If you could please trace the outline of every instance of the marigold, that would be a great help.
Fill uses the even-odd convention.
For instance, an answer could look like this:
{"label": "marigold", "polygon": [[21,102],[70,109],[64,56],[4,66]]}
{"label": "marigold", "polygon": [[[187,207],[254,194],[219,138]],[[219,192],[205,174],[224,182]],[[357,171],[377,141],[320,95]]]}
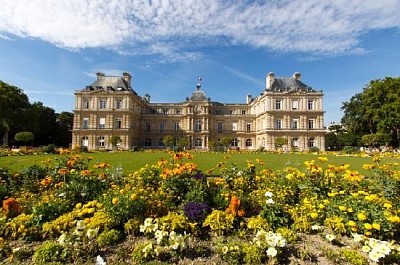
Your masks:
{"label": "marigold", "polygon": [[365,223],[364,226],[365,229],[370,230],[372,229],[372,225],[368,223]]}
{"label": "marigold", "polygon": [[119,199],[115,197],[112,199],[112,204],[115,205],[119,203]]}
{"label": "marigold", "polygon": [[374,229],[379,231],[381,228],[380,224],[378,223],[373,223],[372,226]]}
{"label": "marigold", "polygon": [[367,216],[363,213],[359,213],[358,212],[357,217],[360,221],[363,221],[367,219]]}

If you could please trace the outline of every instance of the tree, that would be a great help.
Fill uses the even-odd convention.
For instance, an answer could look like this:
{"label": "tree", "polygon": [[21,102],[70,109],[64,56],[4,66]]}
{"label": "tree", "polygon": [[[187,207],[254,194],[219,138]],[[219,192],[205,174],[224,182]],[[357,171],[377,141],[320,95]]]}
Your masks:
{"label": "tree", "polygon": [[68,147],[71,142],[72,142],[72,135],[71,131],[73,127],[73,113],[69,112],[62,112],[59,114],[57,114],[56,122],[57,124],[57,131],[55,137],[55,144],[59,146]]}
{"label": "tree", "polygon": [[31,132],[20,132],[16,134],[14,138],[16,141],[20,141],[25,143],[25,147],[27,144],[27,142],[32,141],[33,141],[34,137],[34,134]]}
{"label": "tree", "polygon": [[111,136],[110,139],[111,145],[112,143],[113,148],[117,148],[118,146],[122,141],[121,137],[119,136]]}
{"label": "tree", "polygon": [[276,137],[275,144],[277,148],[282,148],[283,146],[288,144],[288,139],[283,137],[278,137],[277,139]]}
{"label": "tree", "polygon": [[179,137],[178,143],[179,147],[183,149],[184,150],[189,143],[189,139],[186,137],[181,137],[180,139]]}
{"label": "tree", "polygon": [[344,102],[341,109],[344,110],[344,115],[342,121],[349,133],[354,135],[358,140],[358,144],[362,143],[361,139],[363,135],[379,133],[390,136],[389,144],[395,147],[399,147],[400,121],[400,78],[395,78],[387,77],[382,80],[373,80],[364,88],[362,93],[358,93],[351,98],[349,102]]}
{"label": "tree", "polygon": [[30,104],[27,95],[22,92],[22,90],[16,87],[0,81],[0,132],[2,136],[3,145],[8,145],[9,142],[8,135],[12,135],[18,132],[28,130],[28,126],[27,122],[28,120],[26,116],[30,107]]}
{"label": "tree", "polygon": [[219,141],[222,145],[224,149],[224,151],[226,151],[231,143],[233,139],[231,138],[233,137],[231,137],[225,136],[227,137],[222,137]]}
{"label": "tree", "polygon": [[174,139],[171,135],[168,135],[164,136],[162,141],[164,145],[170,149],[172,149],[172,148],[174,145]]}

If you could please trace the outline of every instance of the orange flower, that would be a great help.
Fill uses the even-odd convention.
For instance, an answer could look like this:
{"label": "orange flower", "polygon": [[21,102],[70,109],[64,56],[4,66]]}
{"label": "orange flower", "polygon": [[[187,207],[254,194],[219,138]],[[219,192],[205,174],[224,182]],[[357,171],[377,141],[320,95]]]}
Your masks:
{"label": "orange flower", "polygon": [[69,170],[66,168],[62,168],[58,170],[58,174],[63,175],[69,174]]}
{"label": "orange flower", "polygon": [[233,216],[237,216],[238,214],[239,209],[240,205],[240,199],[236,196],[232,196],[231,199],[228,210],[228,212],[230,212]]}
{"label": "orange flower", "polygon": [[90,170],[83,170],[79,173],[83,176],[89,176],[91,172]]}
{"label": "orange flower", "polygon": [[17,216],[22,212],[22,210],[18,201],[14,198],[9,198],[3,201],[3,211],[4,211],[7,218],[9,218]]}

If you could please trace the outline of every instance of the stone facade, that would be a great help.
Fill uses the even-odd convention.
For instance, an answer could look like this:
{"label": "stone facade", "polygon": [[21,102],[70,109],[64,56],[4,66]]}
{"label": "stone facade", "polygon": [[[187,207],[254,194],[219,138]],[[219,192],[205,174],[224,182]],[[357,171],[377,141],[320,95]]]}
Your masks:
{"label": "stone facade", "polygon": [[[109,150],[113,148],[110,140],[112,136],[119,136],[122,140],[118,147],[125,150],[135,147],[152,149],[165,148],[162,141],[164,136],[169,135],[173,137],[176,143],[182,138],[186,138],[188,143],[186,148],[208,150],[213,142],[228,136],[232,139],[231,148],[252,150],[262,148],[266,150],[275,150],[279,147],[286,150],[308,150],[314,146],[324,151],[323,92],[311,89],[300,80],[300,73],[295,73],[292,77],[280,78],[271,73],[267,75],[265,89],[258,97],[246,96],[246,103],[222,103],[211,101],[203,91],[199,81],[191,95],[185,101],[177,103],[152,103],[148,94],[143,97],[138,96],[131,86],[131,77],[130,73],[123,73],[122,77],[108,76],[98,72],[97,79],[93,84],[75,92],[74,124],[72,132],[73,136],[72,142],[73,146],[85,146],[90,150]],[[276,140],[280,138],[285,138],[287,143],[282,146],[278,146]]]}

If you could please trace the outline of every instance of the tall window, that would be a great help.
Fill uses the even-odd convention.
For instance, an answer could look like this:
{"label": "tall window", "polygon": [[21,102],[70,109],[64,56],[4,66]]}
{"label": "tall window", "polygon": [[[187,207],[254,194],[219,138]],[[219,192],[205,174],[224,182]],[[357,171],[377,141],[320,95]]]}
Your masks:
{"label": "tall window", "polygon": [[146,132],[150,132],[151,128],[151,126],[149,122],[146,122],[145,125],[145,130]]}
{"label": "tall window", "polygon": [[314,129],[314,119],[309,119],[308,122],[308,129]]}
{"label": "tall window", "polygon": [[246,126],[246,130],[247,132],[251,132],[251,123],[247,123]]}
{"label": "tall window", "polygon": [[238,146],[238,142],[237,138],[234,138],[231,143],[231,146],[236,147]]}
{"label": "tall window", "polygon": [[174,146],[178,146],[179,144],[179,139],[178,138],[174,138]]}
{"label": "tall window", "polygon": [[232,125],[232,129],[233,131],[237,131],[238,129],[238,123],[237,122],[233,122]]}
{"label": "tall window", "polygon": [[222,122],[218,122],[217,125],[217,129],[218,133],[222,133],[223,129],[223,123]]}
{"label": "tall window", "polygon": [[314,100],[310,99],[308,101],[308,105],[307,106],[308,110],[313,110],[314,108]]}
{"label": "tall window", "polygon": [[99,121],[99,129],[105,129],[105,118],[100,118]]}
{"label": "tall window", "polygon": [[195,141],[195,147],[199,148],[202,147],[202,142],[201,138],[196,138]]}
{"label": "tall window", "polygon": [[252,145],[252,140],[250,139],[246,139],[245,142],[246,147],[251,147]]}
{"label": "tall window", "polygon": [[165,146],[163,142],[163,138],[159,138],[159,143],[157,144],[161,147]]}
{"label": "tall window", "polygon": [[315,146],[315,142],[314,138],[310,138],[308,141],[308,147],[314,147]]}
{"label": "tall window", "polygon": [[105,109],[106,107],[106,100],[104,99],[100,99],[99,104],[99,109]]}
{"label": "tall window", "polygon": [[196,120],[195,123],[195,131],[198,132],[202,130],[202,124],[200,120]]}
{"label": "tall window", "polygon": [[105,147],[105,137],[104,136],[100,136],[99,139],[99,147]]}
{"label": "tall window", "polygon": [[282,129],[282,120],[281,119],[277,119],[275,122],[275,129]]}
{"label": "tall window", "polygon": [[89,125],[89,118],[83,118],[82,128],[84,129],[88,129]]}
{"label": "tall window", "polygon": [[180,130],[180,126],[179,122],[175,122],[174,125],[174,131],[179,131]]}
{"label": "tall window", "polygon": [[282,101],[280,100],[276,100],[275,103],[275,109],[277,110],[281,110],[282,108]]}
{"label": "tall window", "polygon": [[83,136],[82,139],[82,146],[88,147],[89,145],[89,140],[88,136]]}
{"label": "tall window", "polygon": [[163,114],[166,115],[168,114],[168,109],[162,109]]}
{"label": "tall window", "polygon": [[122,109],[122,99],[118,99],[116,100],[116,104],[115,108],[118,109]]}
{"label": "tall window", "polygon": [[83,101],[83,109],[89,109],[89,100],[85,99]]}
{"label": "tall window", "polygon": [[179,115],[181,114],[181,109],[176,109],[175,112],[178,116]]}
{"label": "tall window", "polygon": [[297,110],[298,108],[298,101],[297,100],[293,100],[292,103],[292,110]]}
{"label": "tall window", "polygon": [[144,146],[146,147],[150,147],[152,144],[152,142],[150,138],[145,138],[144,142]]}
{"label": "tall window", "polygon": [[291,129],[298,129],[298,119],[294,119],[292,120]]}
{"label": "tall window", "polygon": [[165,130],[165,123],[163,122],[162,121],[159,125],[160,132],[164,132]]}
{"label": "tall window", "polygon": [[297,138],[293,138],[292,141],[292,146],[296,148],[300,147],[299,146],[299,139]]}
{"label": "tall window", "polygon": [[116,129],[121,129],[122,127],[122,118],[117,118],[116,121],[116,125],[115,123]]}

